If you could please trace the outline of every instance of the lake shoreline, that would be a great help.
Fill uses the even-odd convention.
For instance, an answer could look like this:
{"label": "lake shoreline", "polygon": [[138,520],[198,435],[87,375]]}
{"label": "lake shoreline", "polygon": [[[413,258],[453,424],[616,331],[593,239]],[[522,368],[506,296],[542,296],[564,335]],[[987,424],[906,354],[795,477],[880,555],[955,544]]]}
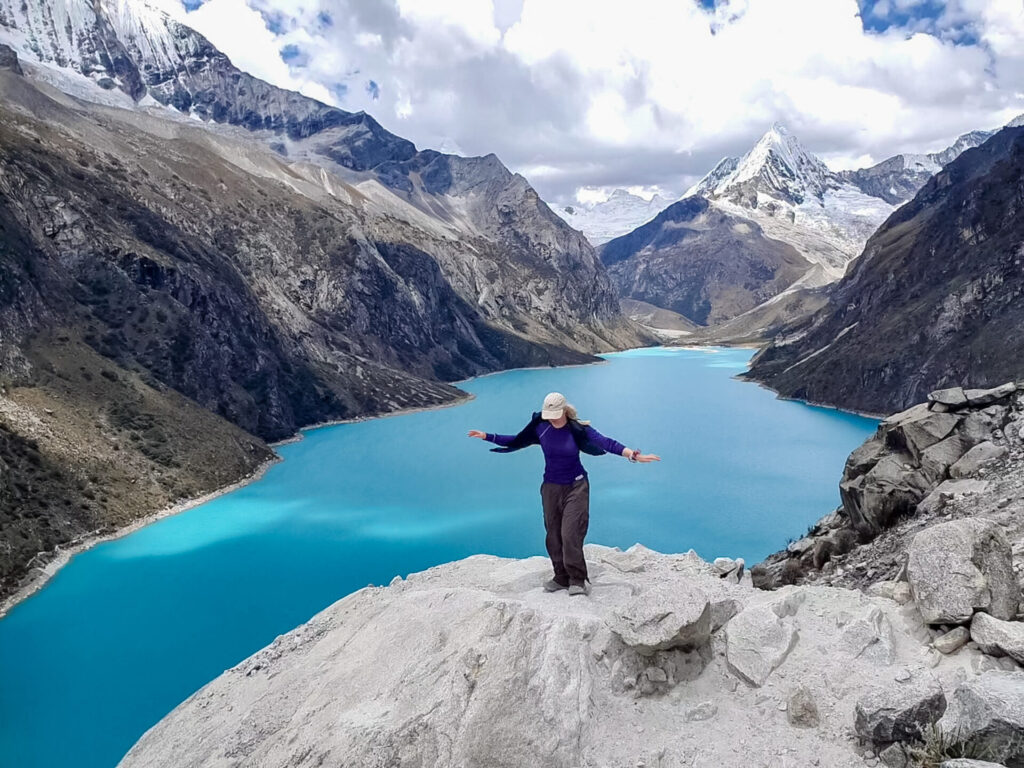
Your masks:
{"label": "lake shoreline", "polygon": [[41,559],[41,564],[34,566],[15,591],[0,601],[0,621],[15,607],[38,592],[76,555],[100,544],[127,536],[151,524],[202,505],[242,488],[261,479],[272,466],[285,460],[276,451],[277,447],[302,441],[306,432],[328,427],[406,415],[462,405],[474,399],[476,395],[465,393],[460,397],[436,405],[397,409],[389,412],[315,423],[301,428],[291,437],[268,444],[275,454],[244,476],[204,494],[186,499],[164,508],[149,513],[127,524],[111,530],[103,529],[84,534],[71,542],[57,546],[52,550],[37,553],[36,558]]}

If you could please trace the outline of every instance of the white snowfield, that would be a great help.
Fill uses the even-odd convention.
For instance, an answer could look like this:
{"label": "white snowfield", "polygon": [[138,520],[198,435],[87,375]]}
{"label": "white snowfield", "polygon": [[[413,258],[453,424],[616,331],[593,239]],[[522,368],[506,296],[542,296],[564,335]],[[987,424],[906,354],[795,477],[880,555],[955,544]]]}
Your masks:
{"label": "white snowfield", "polygon": [[570,206],[551,205],[551,209],[560,217],[586,236],[592,245],[598,245],[630,232],[654,218],[660,212],[670,205],[673,201],[655,194],[649,201],[622,189],[615,189],[606,201],[590,204],[574,204]]}

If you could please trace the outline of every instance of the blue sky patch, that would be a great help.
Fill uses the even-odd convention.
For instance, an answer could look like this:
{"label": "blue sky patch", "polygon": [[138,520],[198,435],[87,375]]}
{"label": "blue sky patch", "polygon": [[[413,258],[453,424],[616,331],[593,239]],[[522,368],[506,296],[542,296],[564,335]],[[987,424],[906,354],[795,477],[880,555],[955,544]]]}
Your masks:
{"label": "blue sky patch", "polygon": [[197,10],[203,4],[204,0],[182,0],[182,4],[187,12],[191,12]]}
{"label": "blue sky patch", "polygon": [[858,0],[864,29],[873,32],[884,32],[893,28],[903,30],[908,33],[924,32],[960,45],[976,45],[979,41],[975,30],[968,24],[956,21],[944,15],[947,7],[945,0]]}
{"label": "blue sky patch", "polygon": [[380,95],[380,90],[379,85],[372,79],[367,82],[366,89],[367,92],[373,100],[378,100]]}

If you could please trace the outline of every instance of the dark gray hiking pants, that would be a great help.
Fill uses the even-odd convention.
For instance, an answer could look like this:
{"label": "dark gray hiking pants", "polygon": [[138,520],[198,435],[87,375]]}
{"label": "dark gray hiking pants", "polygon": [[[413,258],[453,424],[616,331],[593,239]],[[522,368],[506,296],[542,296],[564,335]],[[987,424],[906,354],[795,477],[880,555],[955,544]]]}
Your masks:
{"label": "dark gray hiking pants", "polygon": [[554,580],[563,585],[583,585],[588,577],[583,548],[584,541],[589,525],[589,482],[586,477],[569,485],[543,483],[540,490],[542,499],[546,536],[546,547],[554,569]]}

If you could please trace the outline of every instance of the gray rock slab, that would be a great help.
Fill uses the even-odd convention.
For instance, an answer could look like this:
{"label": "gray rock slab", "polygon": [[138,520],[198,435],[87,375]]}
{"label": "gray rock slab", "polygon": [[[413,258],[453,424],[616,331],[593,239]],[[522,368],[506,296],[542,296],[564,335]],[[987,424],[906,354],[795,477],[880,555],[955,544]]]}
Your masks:
{"label": "gray rock slab", "polygon": [[698,587],[685,583],[679,584],[657,583],[644,590],[614,613],[609,621],[610,628],[628,646],[640,653],[649,655],[657,651],[675,648],[690,650],[704,646],[709,640],[712,629],[712,611],[708,595]]}
{"label": "gray rock slab", "polygon": [[985,613],[976,613],[973,618],[970,629],[970,637],[982,651],[990,655],[1001,656],[1008,656],[1024,666],[1024,622],[1016,621],[1006,621],[995,618]]}
{"label": "gray rock slab", "polygon": [[735,616],[726,626],[726,657],[730,668],[743,679],[754,686],[762,686],[775,669],[782,664],[798,640],[798,634],[792,622],[775,605],[760,605],[747,608]]}
{"label": "gray rock slab", "polygon": [[1007,455],[1008,449],[1004,446],[996,445],[990,441],[985,441],[976,445],[969,450],[960,458],[950,466],[949,473],[952,478],[957,479],[972,477],[984,466],[1000,459]]}
{"label": "gray rock slab", "polygon": [[946,698],[938,681],[931,676],[923,675],[908,681],[874,689],[860,698],[855,707],[855,731],[862,741],[880,747],[897,742],[917,741],[927,727],[939,721],[946,709]]}
{"label": "gray rock slab", "polygon": [[1004,399],[1014,394],[1017,390],[1017,385],[1013,382],[1009,382],[994,388],[986,389],[969,389],[964,391],[969,405],[979,407],[989,405]]}
{"label": "gray rock slab", "polygon": [[981,518],[967,518],[934,525],[916,534],[909,547],[907,565],[907,576],[922,617],[929,624],[962,624],[968,622],[976,611],[985,611],[999,618],[1012,619],[1017,615],[1019,587],[1013,572],[1011,550],[1001,528],[997,523]]}
{"label": "gray rock slab", "polygon": [[985,754],[988,759],[1012,768],[1024,767],[1024,673],[992,670],[968,680],[957,687],[949,698],[949,706],[939,725],[944,734],[953,734],[977,754]]}
{"label": "gray rock slab", "polygon": [[946,480],[931,491],[917,506],[917,511],[924,515],[933,515],[940,511],[946,501],[972,494],[985,494],[991,486],[987,480],[973,479],[963,479],[961,480]]}
{"label": "gray rock slab", "polygon": [[940,768],[1007,768],[1003,765],[986,761],[964,758],[956,758],[958,759],[946,760],[940,764]]}

